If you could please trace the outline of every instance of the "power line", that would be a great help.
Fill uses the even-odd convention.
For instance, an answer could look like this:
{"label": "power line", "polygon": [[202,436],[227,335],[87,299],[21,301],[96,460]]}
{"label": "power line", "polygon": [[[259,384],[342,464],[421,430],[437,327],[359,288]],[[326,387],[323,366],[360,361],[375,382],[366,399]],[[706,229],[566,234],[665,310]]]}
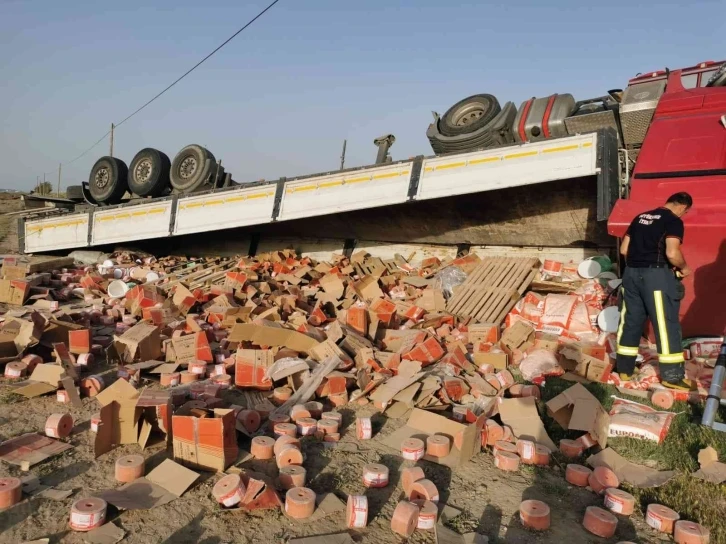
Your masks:
{"label": "power line", "polygon": [[[164,94],[196,69],[231,41],[238,35],[254,23],[268,11],[277,4],[281,0],[274,0],[254,17],[211,52],[160,92],[118,123],[113,124],[117,128],[140,112]],[[69,165],[75,162],[84,156],[99,144],[112,132],[109,130],[85,151],[70,161],[63,163],[63,167]]]}

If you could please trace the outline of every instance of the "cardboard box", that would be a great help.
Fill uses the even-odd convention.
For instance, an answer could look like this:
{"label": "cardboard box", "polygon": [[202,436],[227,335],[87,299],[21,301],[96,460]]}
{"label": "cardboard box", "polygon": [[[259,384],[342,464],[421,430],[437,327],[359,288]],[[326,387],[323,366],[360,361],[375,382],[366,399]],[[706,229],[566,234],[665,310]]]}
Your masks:
{"label": "cardboard box", "polygon": [[377,298],[381,298],[385,295],[378,285],[378,279],[372,276],[365,276],[361,279],[353,284],[353,288],[360,298],[364,301],[368,303]]}
{"label": "cardboard box", "polygon": [[114,346],[119,357],[123,362],[130,363],[136,360],[151,360],[158,359],[161,354],[161,344],[159,328],[153,324],[141,321],[128,330],[122,335],[114,340]]}
{"label": "cardboard box", "polygon": [[326,341],[319,344],[310,352],[310,356],[316,361],[321,363],[330,357],[339,358],[342,362],[341,368],[348,368],[353,366],[354,362],[352,358],[333,342],[327,339]]}
{"label": "cardboard box", "polygon": [[177,338],[172,338],[173,353],[175,358],[173,360],[180,364],[186,364],[197,361],[213,362],[213,357],[206,334],[203,332],[197,332]]}
{"label": "cardboard box", "polygon": [[43,331],[41,339],[41,344],[51,347],[53,343],[69,343],[69,335],[71,331],[83,330],[87,327],[67,321],[63,321],[51,318]]}
{"label": "cardboard box", "polygon": [[529,350],[530,352],[536,350],[543,350],[555,353],[559,350],[560,345],[558,336],[541,332],[536,332],[534,345]]}
{"label": "cardboard box", "polygon": [[173,446],[174,459],[186,467],[222,472],[236,460],[238,453],[237,439],[235,430],[236,418],[233,410],[225,409],[214,409],[214,417],[202,418],[176,415],[172,416]]}
{"label": "cardboard box", "polygon": [[549,415],[565,430],[578,430],[590,433],[602,448],[606,448],[610,420],[609,416],[598,400],[583,385],[578,383],[569,388],[546,403]]}
{"label": "cardboard box", "polygon": [[79,329],[77,330],[72,330],[68,332],[68,344],[70,353],[75,354],[79,354],[90,353],[91,349],[91,333],[90,329]]}
{"label": "cardboard box", "polygon": [[416,301],[415,304],[428,312],[441,312],[445,311],[446,304],[443,292],[439,289],[434,288],[424,289],[421,295]]}
{"label": "cardboard box", "polygon": [[18,306],[23,305],[24,302],[29,293],[30,285],[28,282],[20,280],[0,279],[0,302]]}
{"label": "cardboard box", "polygon": [[20,352],[16,343],[16,339],[19,332],[19,328],[11,331],[4,329],[0,332],[0,363],[9,362],[15,360],[19,357]]}
{"label": "cardboard box", "polygon": [[26,265],[15,265],[4,262],[3,263],[0,273],[3,279],[10,280],[24,280],[28,274]]}
{"label": "cardboard box", "polygon": [[381,298],[377,298],[371,302],[370,307],[371,311],[375,313],[380,323],[381,324],[386,327],[390,327],[395,317],[397,308],[393,302],[389,300]]}
{"label": "cardboard box", "polygon": [[[603,346],[581,342],[574,342],[563,347],[560,352],[566,360],[562,362],[562,366],[578,375],[591,381],[606,383],[614,366],[611,358],[606,354]],[[570,365],[567,361],[571,361]]]}
{"label": "cardboard box", "polygon": [[535,397],[525,397],[523,398],[500,399],[499,409],[499,413],[503,423],[511,427],[514,435],[518,439],[523,439],[530,440],[547,447],[552,451],[557,451],[557,447],[548,435],[545,429],[537,410],[536,401]]}
{"label": "cardboard box", "polygon": [[136,406],[139,396],[139,392],[125,380],[119,379],[95,397],[101,406],[101,424],[95,437],[94,450],[96,458],[110,450],[116,445],[138,443],[138,423],[139,413]]}
{"label": "cardboard box", "polygon": [[440,458],[424,455],[425,460],[453,468],[465,463],[481,450],[481,442],[480,435],[482,426],[486,418],[481,418],[475,423],[467,425],[457,422],[432,412],[414,408],[406,425],[389,435],[383,440],[384,444],[399,452],[403,440],[413,437],[422,439],[425,443],[427,437],[434,434],[440,434],[449,437],[452,445],[450,455]]}
{"label": "cardboard box", "polygon": [[477,367],[479,367],[484,364],[490,364],[496,369],[506,369],[508,365],[508,355],[503,352],[478,352],[472,354],[472,358]]}
{"label": "cardboard box", "polygon": [[487,323],[481,324],[472,324],[468,325],[468,339],[472,344],[483,343],[495,343],[500,340],[499,331],[499,326],[495,324]]}
{"label": "cardboard box", "polygon": [[501,337],[500,344],[503,350],[510,352],[516,350],[525,351],[534,345],[535,335],[535,329],[527,323],[522,321],[519,321],[505,330]]}
{"label": "cardboard box", "polygon": [[182,315],[186,315],[196,303],[196,299],[192,293],[182,285],[177,285],[174,289],[174,294],[172,298],[172,302]]}
{"label": "cardboard box", "polygon": [[274,357],[271,350],[238,349],[235,356],[235,385],[239,387],[253,388],[263,390],[268,390],[272,388],[273,382],[268,378],[266,378],[266,374],[274,362]]}

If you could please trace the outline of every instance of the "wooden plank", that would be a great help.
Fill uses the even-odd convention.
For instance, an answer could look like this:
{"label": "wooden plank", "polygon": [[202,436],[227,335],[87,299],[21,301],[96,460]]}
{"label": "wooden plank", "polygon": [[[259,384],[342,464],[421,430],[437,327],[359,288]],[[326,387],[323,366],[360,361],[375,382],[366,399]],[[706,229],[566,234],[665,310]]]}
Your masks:
{"label": "wooden plank", "polygon": [[506,315],[516,303],[535,277],[540,265],[539,259],[533,258],[521,258],[494,257],[483,259],[481,264],[474,269],[465,282],[456,289],[456,294],[449,300],[446,311],[464,317],[469,317],[480,322],[500,323]]}

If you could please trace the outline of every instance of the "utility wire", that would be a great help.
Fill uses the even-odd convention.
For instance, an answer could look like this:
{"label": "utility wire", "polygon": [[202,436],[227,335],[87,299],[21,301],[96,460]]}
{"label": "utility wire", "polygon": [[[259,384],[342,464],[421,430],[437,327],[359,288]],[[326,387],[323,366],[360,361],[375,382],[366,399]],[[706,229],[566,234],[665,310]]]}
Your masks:
{"label": "utility wire", "polygon": [[[114,124],[114,128],[117,128],[140,112],[164,94],[196,69],[231,41],[238,35],[254,23],[268,11],[277,4],[281,0],[274,0],[253,18],[221,44],[182,75],[169,85],[121,121]],[[63,164],[65,166],[72,164],[84,156],[99,144],[112,132],[109,130],[85,151],[73,159]],[[47,175],[55,171],[46,172]]]}

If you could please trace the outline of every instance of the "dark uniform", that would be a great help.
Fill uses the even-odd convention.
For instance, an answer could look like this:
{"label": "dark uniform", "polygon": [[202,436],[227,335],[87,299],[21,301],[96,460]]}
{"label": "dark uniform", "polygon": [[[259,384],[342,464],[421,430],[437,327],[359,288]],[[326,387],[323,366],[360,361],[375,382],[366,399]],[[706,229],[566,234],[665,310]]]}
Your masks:
{"label": "dark uniform", "polygon": [[683,295],[683,288],[666,256],[666,239],[673,236],[683,242],[684,228],[683,221],[668,208],[658,208],[638,215],[632,222],[627,232],[630,238],[626,260],[627,266],[623,275],[621,316],[617,337],[617,371],[629,375],[634,372],[635,362],[646,319],[650,319],[654,329],[659,357],[659,366],[662,381],[675,382],[684,378],[684,360],[681,344],[681,332],[679,320],[680,301]]}

